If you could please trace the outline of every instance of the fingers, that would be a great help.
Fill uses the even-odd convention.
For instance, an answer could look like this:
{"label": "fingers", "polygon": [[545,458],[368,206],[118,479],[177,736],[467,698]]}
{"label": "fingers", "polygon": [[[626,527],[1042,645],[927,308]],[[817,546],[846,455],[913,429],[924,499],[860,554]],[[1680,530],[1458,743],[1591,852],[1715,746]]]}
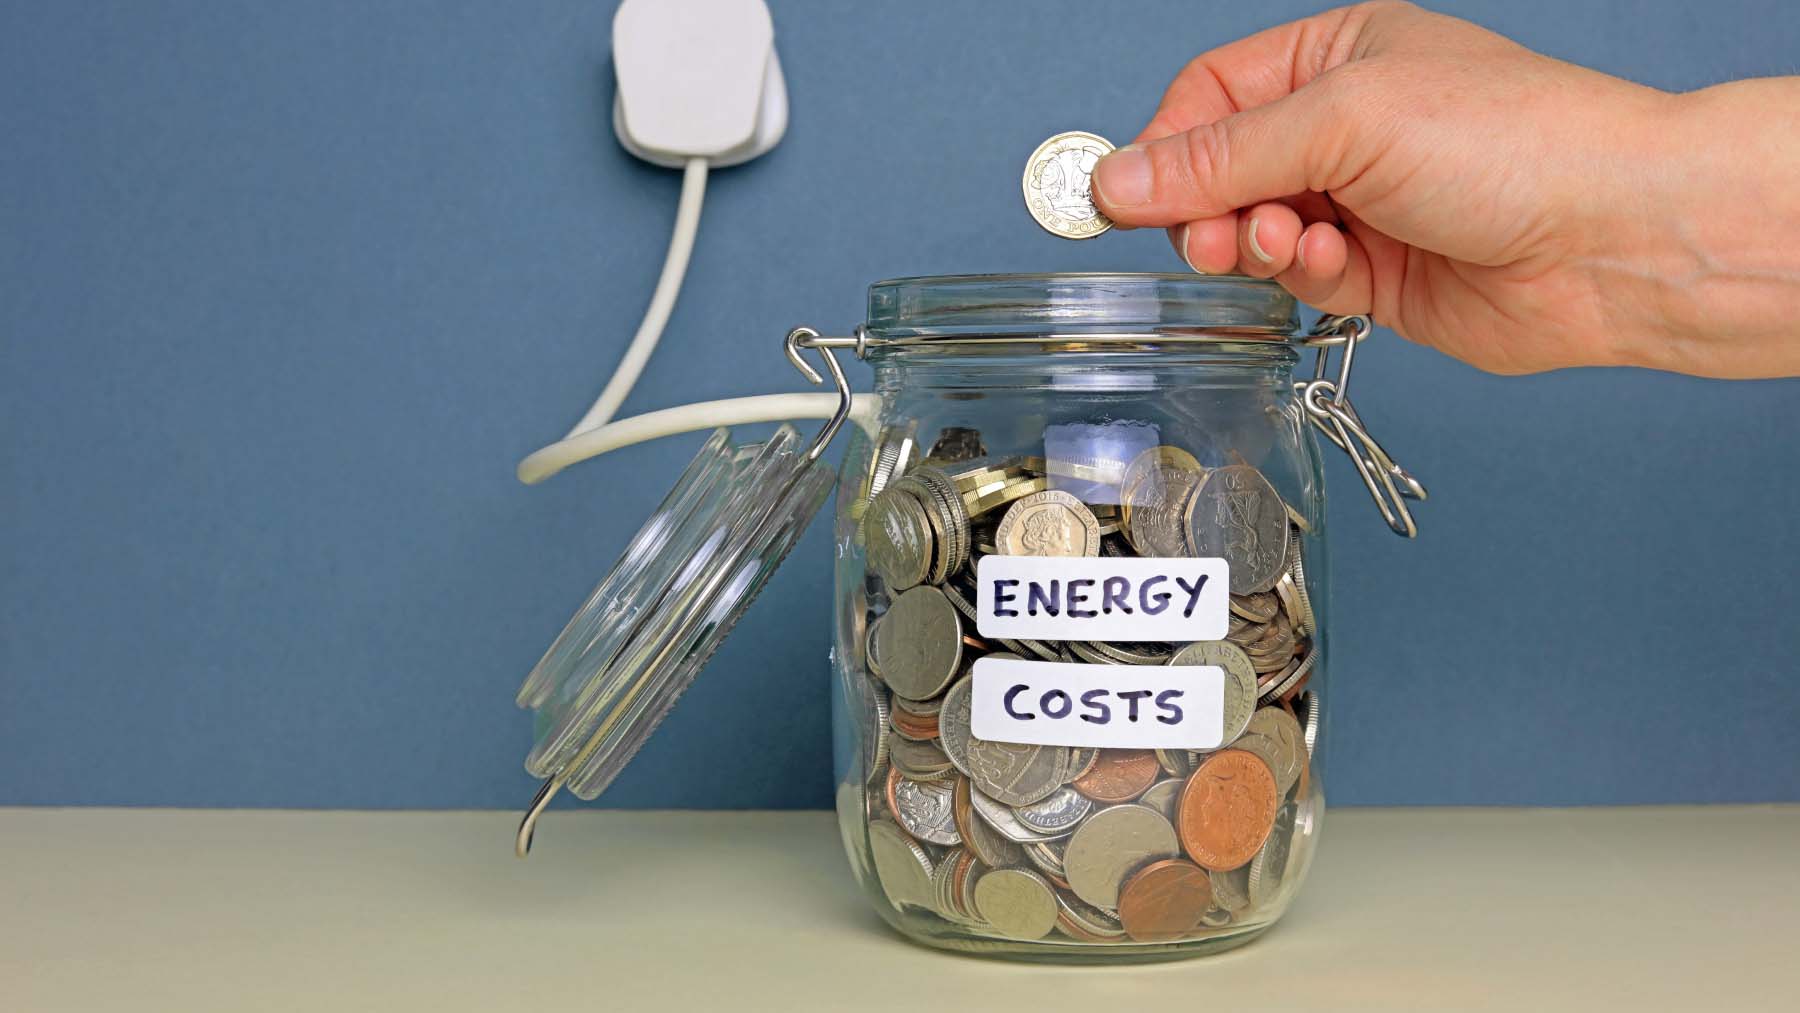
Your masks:
{"label": "fingers", "polygon": [[1362,28],[1367,24],[1374,7],[1342,8],[1275,27],[1204,53],[1182,69],[1168,87],[1151,122],[1137,138],[1138,142],[1160,139],[1284,97],[1332,67],[1349,59]]}
{"label": "fingers", "polygon": [[1298,243],[1304,227],[1298,215],[1292,208],[1280,203],[1263,203],[1238,215],[1242,223],[1238,233],[1238,262],[1242,273],[1256,278],[1270,278],[1288,269],[1295,259]]}
{"label": "fingers", "polygon": [[1237,245],[1238,217],[1235,213],[1219,217],[1187,223],[1169,232],[1178,253],[1193,271],[1204,274],[1225,274],[1234,272],[1238,259]]}
{"label": "fingers", "polygon": [[1329,76],[1277,101],[1157,140],[1129,146],[1101,158],[1092,175],[1092,194],[1101,211],[1118,225],[1168,227],[1221,215],[1249,205],[1308,191],[1327,191],[1363,172],[1377,147],[1364,145],[1355,153],[1350,142],[1357,132],[1355,82]]}
{"label": "fingers", "polygon": [[1278,282],[1298,299],[1327,313],[1340,314],[1369,313],[1372,309],[1372,274],[1368,255],[1355,238],[1333,224],[1318,221],[1306,227],[1296,244],[1293,264],[1275,277]]}
{"label": "fingers", "polygon": [[1169,230],[1171,244],[1191,269],[1203,274],[1238,274],[1274,279],[1301,301],[1330,313],[1368,313],[1372,311],[1373,273],[1370,256],[1356,237],[1327,220],[1304,224],[1298,214],[1286,204],[1263,204],[1242,212],[1187,223]]}

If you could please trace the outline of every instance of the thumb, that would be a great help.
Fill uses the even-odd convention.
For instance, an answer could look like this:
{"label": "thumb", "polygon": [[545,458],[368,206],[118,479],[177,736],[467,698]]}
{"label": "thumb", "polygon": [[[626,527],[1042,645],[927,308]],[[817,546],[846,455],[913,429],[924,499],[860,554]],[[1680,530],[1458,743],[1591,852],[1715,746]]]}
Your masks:
{"label": "thumb", "polygon": [[1339,72],[1331,72],[1283,98],[1174,135],[1117,150],[1100,159],[1092,175],[1092,194],[1099,209],[1118,225],[1164,227],[1219,216],[1242,207],[1310,191],[1325,191],[1358,175],[1366,166],[1351,164],[1347,156],[1355,119]]}

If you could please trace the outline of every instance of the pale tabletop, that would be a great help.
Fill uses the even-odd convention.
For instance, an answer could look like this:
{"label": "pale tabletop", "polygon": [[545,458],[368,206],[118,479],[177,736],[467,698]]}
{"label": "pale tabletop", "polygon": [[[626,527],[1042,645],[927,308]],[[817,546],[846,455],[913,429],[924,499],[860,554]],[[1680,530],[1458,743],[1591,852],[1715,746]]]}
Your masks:
{"label": "pale tabletop", "polygon": [[852,885],[831,814],[556,811],[546,816],[530,861],[512,858],[513,814],[0,809],[0,1010],[596,1010],[953,1010],[1110,1013],[1288,1008],[1396,1010],[1800,1009],[1800,806],[1587,810],[1332,810],[1307,888],[1283,922],[1261,939],[1233,953],[1181,963],[1113,968],[1042,967],[939,953],[905,943],[876,919]]}

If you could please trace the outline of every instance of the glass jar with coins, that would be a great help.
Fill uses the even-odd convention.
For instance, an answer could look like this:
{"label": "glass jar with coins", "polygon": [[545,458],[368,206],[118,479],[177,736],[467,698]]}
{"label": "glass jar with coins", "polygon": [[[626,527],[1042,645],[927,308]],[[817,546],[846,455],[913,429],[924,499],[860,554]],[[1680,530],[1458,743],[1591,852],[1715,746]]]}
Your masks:
{"label": "glass jar with coins", "polygon": [[[788,359],[816,384],[829,372],[837,398],[795,395],[676,409],[607,427],[623,441],[719,423],[828,416],[810,441],[785,423],[763,442],[739,443],[718,429],[527,679],[518,701],[538,713],[538,735],[526,768],[545,780],[517,832],[521,856],[548,801],[564,788],[593,799],[617,776],[709,658],[836,488],[832,685],[836,812],[852,871],[873,906],[902,935],[936,948],[1075,963],[1156,960],[1220,951],[1252,940],[1280,918],[1306,877],[1324,814],[1323,750],[1329,651],[1322,438],[1346,452],[1386,524],[1403,536],[1415,533],[1408,505],[1425,491],[1372,437],[1348,398],[1352,360],[1370,322],[1329,316],[1303,332],[1294,300],[1273,282],[1197,275],[1048,274],[904,278],[871,286],[865,323],[839,338],[798,327],[785,340]],[[1085,178],[1105,141],[1074,133],[1049,140],[1026,171],[1026,202],[1042,225],[1072,239],[1108,229],[1088,200]],[[874,392],[854,395],[836,353],[868,361]],[[825,453],[841,433],[847,446],[835,473]]]}
{"label": "glass jar with coins", "polygon": [[[852,436],[838,487],[836,667],[839,819],[854,869],[881,916],[911,938],[940,947],[1056,960],[1156,959],[1221,950],[1252,939],[1281,916],[1307,872],[1323,814],[1327,637],[1321,457],[1307,405],[1340,389],[1334,380],[1294,382],[1305,346],[1350,348],[1367,323],[1326,320],[1323,334],[1299,335],[1295,302],[1272,282],[1193,276],[1045,275],[902,279],[873,286],[862,345],[883,402],[877,424]],[[1402,500],[1416,485],[1372,443],[1345,436],[1361,465],[1383,470],[1374,486],[1410,525]]]}

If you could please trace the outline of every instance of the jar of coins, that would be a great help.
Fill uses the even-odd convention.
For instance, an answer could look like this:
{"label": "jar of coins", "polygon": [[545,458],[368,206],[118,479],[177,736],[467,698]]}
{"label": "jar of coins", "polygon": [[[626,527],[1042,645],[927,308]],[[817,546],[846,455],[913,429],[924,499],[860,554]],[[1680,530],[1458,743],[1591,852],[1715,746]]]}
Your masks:
{"label": "jar of coins", "polygon": [[[839,482],[835,661],[838,813],[851,864],[878,912],[907,937],[939,947],[1057,960],[1136,960],[1213,952],[1251,940],[1281,916],[1304,878],[1321,828],[1327,659],[1323,480],[1307,404],[1334,394],[1293,377],[1306,346],[1292,298],[1271,282],[1196,276],[1044,275],[901,279],[872,287],[863,346],[882,400],[878,424],[852,437]],[[1408,522],[1402,499],[1417,483],[1351,433],[1344,438]],[[1311,339],[1349,348],[1357,335],[1338,331]]]}
{"label": "jar of coins", "polygon": [[[804,353],[816,353],[840,391],[835,412],[809,443],[789,424],[761,443],[738,444],[719,429],[527,679],[518,700],[538,712],[538,738],[526,767],[546,780],[518,832],[521,855],[546,804],[563,786],[592,799],[616,777],[729,631],[836,487],[833,676],[835,783],[840,828],[853,872],[879,914],[905,936],[938,947],[1031,959],[1104,962],[1161,959],[1219,951],[1253,939],[1280,918],[1306,875],[1323,819],[1328,610],[1320,434],[1346,452],[1390,528],[1413,534],[1407,503],[1425,491],[1376,444],[1347,398],[1351,362],[1368,320],[1330,317],[1304,333],[1294,300],[1271,281],[1192,275],[1083,274],[911,278],[871,286],[866,323],[844,338],[795,329],[785,351],[811,380],[823,381]],[[854,395],[833,350],[852,352],[873,366],[874,394]],[[847,445],[835,476],[824,453],[841,432]]]}

